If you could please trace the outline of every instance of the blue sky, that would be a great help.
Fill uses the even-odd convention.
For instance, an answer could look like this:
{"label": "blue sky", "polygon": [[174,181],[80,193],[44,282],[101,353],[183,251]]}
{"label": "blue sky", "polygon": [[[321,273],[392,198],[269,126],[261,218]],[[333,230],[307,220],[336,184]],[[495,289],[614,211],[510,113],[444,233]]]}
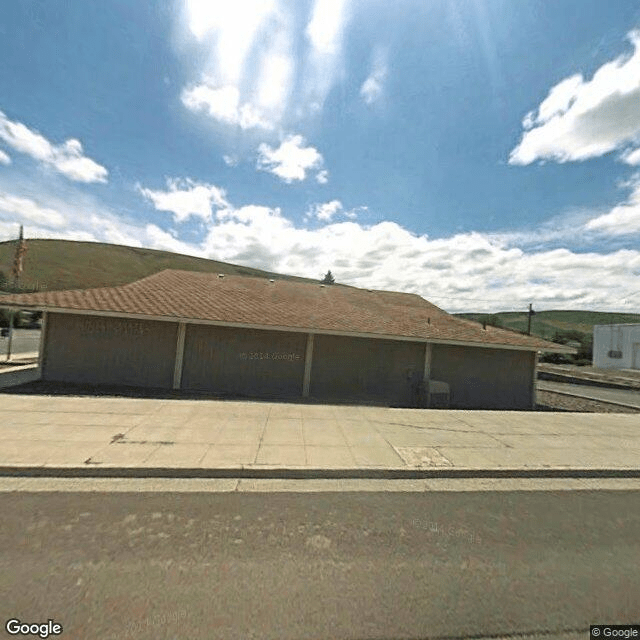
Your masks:
{"label": "blue sky", "polygon": [[162,249],[315,278],[331,269],[339,282],[365,287],[416,292],[450,312],[540,309],[583,309],[640,312],[640,6],[637,1],[565,0],[402,0],[396,4],[377,0],[184,0],[161,3],[21,0],[3,7],[0,38],[0,239],[14,238],[21,223],[27,238],[68,238]]}

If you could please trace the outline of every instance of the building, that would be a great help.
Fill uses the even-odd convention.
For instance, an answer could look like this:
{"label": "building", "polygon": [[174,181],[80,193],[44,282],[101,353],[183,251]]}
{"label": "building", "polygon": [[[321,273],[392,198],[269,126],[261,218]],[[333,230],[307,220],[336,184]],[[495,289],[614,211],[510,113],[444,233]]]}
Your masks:
{"label": "building", "polygon": [[537,351],[573,352],[565,346],[453,317],[417,295],[331,285],[170,270],[166,270],[130,284],[109,288],[46,292],[4,296],[0,305],[45,312],[40,354],[42,379],[49,381],[118,385],[211,392],[228,396],[284,398],[308,398],[323,401],[377,402],[393,406],[427,405],[432,387],[449,393],[450,407],[524,409],[534,406]]}
{"label": "building", "polygon": [[612,325],[595,325],[593,337],[593,367],[619,369],[640,369],[640,324],[616,324]]}

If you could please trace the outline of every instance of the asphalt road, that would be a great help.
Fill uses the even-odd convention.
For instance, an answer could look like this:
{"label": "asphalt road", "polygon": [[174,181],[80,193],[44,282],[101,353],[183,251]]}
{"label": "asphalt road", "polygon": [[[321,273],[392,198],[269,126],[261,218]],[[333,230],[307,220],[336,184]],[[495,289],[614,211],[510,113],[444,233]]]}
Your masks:
{"label": "asphalt road", "polygon": [[[14,329],[12,340],[12,354],[39,352],[39,344],[41,331],[36,329]],[[0,356],[4,356],[7,352],[9,342],[8,337],[0,337]]]}
{"label": "asphalt road", "polygon": [[639,622],[640,597],[640,492],[624,491],[502,492],[340,493],[1,493],[0,501],[3,517],[0,535],[1,622],[14,617],[26,623],[53,620],[63,625],[63,639],[257,639],[474,638],[525,633],[533,637],[588,638],[589,624]]}
{"label": "asphalt road", "polygon": [[551,381],[538,381],[537,386],[538,390],[555,391],[559,391],[578,395],[585,398],[602,401],[609,401],[618,402],[635,406],[640,408],[640,391],[635,390],[615,389],[611,389],[593,386]]}

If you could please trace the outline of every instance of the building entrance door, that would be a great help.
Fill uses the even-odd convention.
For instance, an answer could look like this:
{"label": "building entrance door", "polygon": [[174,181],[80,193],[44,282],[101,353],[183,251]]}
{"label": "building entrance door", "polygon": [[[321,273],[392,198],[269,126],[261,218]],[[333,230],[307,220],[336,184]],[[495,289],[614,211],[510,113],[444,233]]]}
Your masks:
{"label": "building entrance door", "polygon": [[632,360],[632,368],[636,369],[640,369],[640,343],[633,343]]}

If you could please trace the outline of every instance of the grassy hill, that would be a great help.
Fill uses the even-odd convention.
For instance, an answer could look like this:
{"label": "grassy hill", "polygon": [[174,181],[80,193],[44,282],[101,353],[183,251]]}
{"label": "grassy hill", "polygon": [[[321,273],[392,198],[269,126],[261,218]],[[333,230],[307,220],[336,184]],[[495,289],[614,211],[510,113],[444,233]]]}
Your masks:
{"label": "grassy hill", "polygon": [[[532,317],[531,334],[551,340],[557,332],[562,332],[576,331],[586,336],[592,334],[594,325],[599,325],[626,323],[640,323],[640,314],[585,311],[539,311]],[[493,314],[473,313],[454,314],[462,317],[479,322],[485,321],[489,324],[517,331],[526,332],[527,328],[528,316],[527,312],[502,312]]]}
{"label": "grassy hill", "polygon": [[[317,280],[279,274],[223,262],[157,250],[100,243],[60,240],[27,240],[27,252],[24,259],[24,268],[20,285],[26,289],[52,290],[79,289],[127,284],[167,268],[248,276],[283,279],[304,282],[317,282],[323,277],[320,273]],[[16,247],[16,241],[0,242],[0,269],[9,281]]]}

